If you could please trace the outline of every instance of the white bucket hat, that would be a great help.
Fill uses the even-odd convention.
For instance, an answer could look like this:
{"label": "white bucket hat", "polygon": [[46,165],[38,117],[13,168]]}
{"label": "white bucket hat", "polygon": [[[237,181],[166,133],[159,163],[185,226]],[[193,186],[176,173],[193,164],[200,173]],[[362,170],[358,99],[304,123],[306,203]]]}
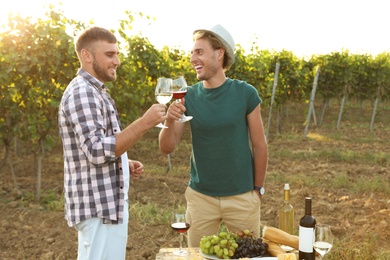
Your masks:
{"label": "white bucket hat", "polygon": [[203,29],[195,30],[193,34],[194,34],[200,31],[206,31],[212,34],[218,38],[224,46],[228,56],[230,57],[231,63],[227,65],[229,67],[234,63],[235,55],[234,57],[234,52],[235,44],[233,39],[230,33],[223,27],[219,24],[218,24],[214,26],[209,30]]}

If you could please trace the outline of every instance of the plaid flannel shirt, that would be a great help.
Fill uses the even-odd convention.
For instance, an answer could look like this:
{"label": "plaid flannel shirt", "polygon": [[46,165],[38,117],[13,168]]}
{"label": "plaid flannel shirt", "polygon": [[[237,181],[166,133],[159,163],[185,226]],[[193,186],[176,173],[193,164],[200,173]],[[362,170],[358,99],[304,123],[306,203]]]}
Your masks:
{"label": "plaid flannel shirt", "polygon": [[77,76],[70,83],[66,89],[61,100],[58,117],[60,133],[63,142],[65,218],[69,226],[73,226],[81,221],[91,218],[98,217],[103,219],[104,223],[122,223],[124,206],[124,184],[120,157],[115,157],[116,143],[115,134],[120,133],[120,123],[115,103],[105,91],[103,84],[85,71],[80,69]]}

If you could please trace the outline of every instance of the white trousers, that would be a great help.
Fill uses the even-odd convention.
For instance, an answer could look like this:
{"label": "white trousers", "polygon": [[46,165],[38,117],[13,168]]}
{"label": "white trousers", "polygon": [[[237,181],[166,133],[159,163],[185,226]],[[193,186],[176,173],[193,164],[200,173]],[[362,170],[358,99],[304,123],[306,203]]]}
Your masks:
{"label": "white trousers", "polygon": [[123,224],[103,224],[103,220],[100,218],[94,218],[83,221],[77,224],[75,227],[78,232],[78,260],[124,260],[126,257],[126,249],[128,233],[128,223],[129,215],[128,202],[125,201],[123,219]]}

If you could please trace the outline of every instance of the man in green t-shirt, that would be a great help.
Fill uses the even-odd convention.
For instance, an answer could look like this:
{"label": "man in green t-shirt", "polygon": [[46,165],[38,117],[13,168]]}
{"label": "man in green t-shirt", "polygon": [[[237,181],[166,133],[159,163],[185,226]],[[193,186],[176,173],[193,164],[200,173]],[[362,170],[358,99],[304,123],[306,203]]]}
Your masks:
{"label": "man in green t-shirt", "polygon": [[201,237],[217,233],[222,220],[231,231],[248,229],[254,232],[255,236],[259,237],[260,227],[260,211],[261,199],[265,191],[264,187],[268,158],[268,152],[260,110],[261,99],[253,86],[243,81],[227,78],[225,72],[234,62],[234,41],[228,31],[219,24],[209,30],[196,30],[193,35],[194,43],[192,48],[190,61],[197,74],[199,82],[189,88],[181,103],[173,102],[168,109],[165,124],[168,128],[161,130],[159,137],[160,150],[166,154],[172,153],[181,138],[185,124],[177,121],[183,113],[194,118],[189,122],[191,128],[192,142],[192,150],[190,166],[190,181],[185,193],[187,205],[186,217],[191,226],[188,232],[189,247],[198,247]]}

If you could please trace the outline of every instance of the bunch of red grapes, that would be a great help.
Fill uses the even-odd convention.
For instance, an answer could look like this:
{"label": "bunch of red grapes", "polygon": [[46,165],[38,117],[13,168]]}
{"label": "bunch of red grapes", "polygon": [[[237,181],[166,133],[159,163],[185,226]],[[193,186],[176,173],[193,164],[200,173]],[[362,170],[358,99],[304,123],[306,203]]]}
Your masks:
{"label": "bunch of red grapes", "polygon": [[248,230],[245,230],[241,231],[237,231],[238,238],[236,240],[236,244],[237,242],[238,246],[235,250],[233,258],[248,258],[261,256],[265,255],[268,251],[268,244],[262,241],[262,238],[257,238],[253,236],[253,233]]}

